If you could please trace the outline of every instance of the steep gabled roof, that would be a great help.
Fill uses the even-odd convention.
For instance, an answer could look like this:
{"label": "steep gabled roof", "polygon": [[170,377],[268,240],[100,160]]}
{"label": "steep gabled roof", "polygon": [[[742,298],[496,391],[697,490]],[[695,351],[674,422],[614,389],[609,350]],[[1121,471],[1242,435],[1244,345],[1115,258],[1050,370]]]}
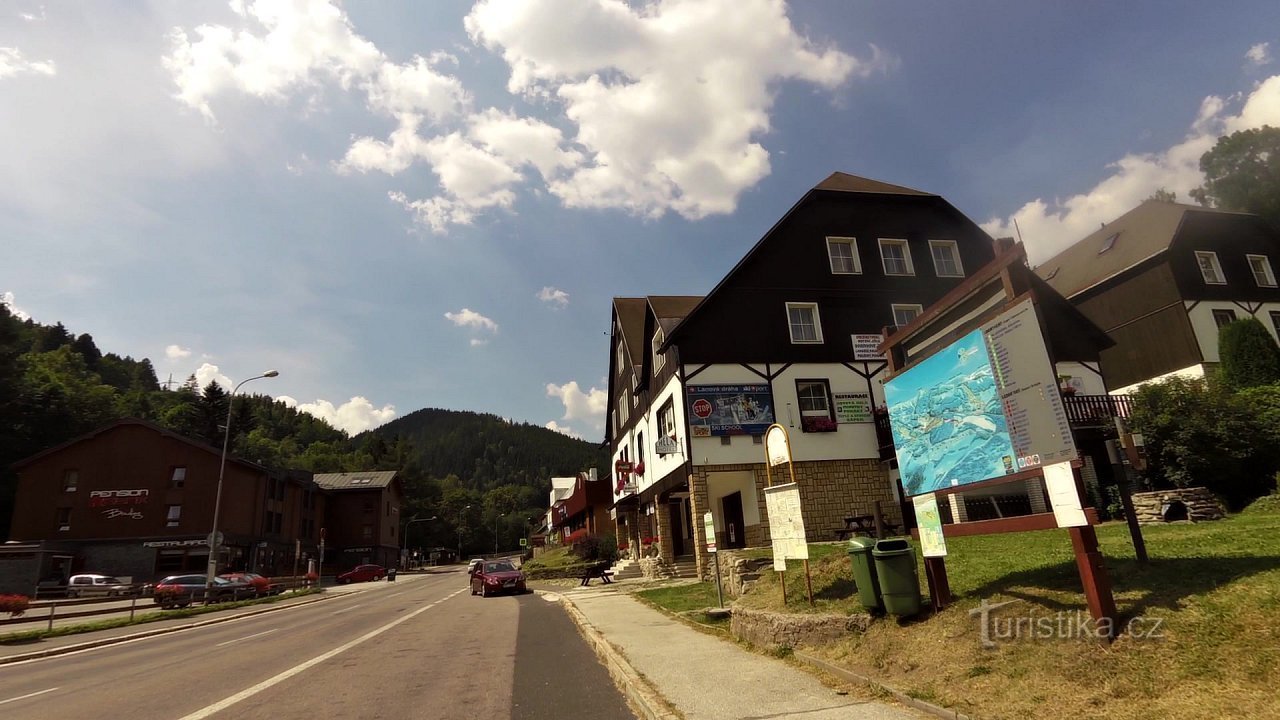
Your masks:
{"label": "steep gabled roof", "polygon": [[[635,353],[642,352],[646,306],[646,298],[632,298],[614,297],[615,312],[622,332],[622,337],[625,347],[625,355],[631,362],[632,368],[640,364],[637,360]],[[642,353],[639,358],[643,358]]]}
{"label": "steep gabled roof", "polygon": [[314,474],[313,479],[317,485],[326,490],[365,490],[375,488],[384,488],[390,486],[397,474],[395,471],[372,471],[370,472]]}
{"label": "steep gabled roof", "polygon": [[[221,449],[178,434],[146,420],[135,418],[125,418],[92,431],[13,463],[11,467],[15,469],[25,466],[45,457],[77,444],[87,441],[125,426],[139,426],[153,431],[163,436],[216,455],[221,455]],[[228,455],[226,460],[248,467],[257,471],[268,472],[268,469],[260,465]]]}
{"label": "steep gabled roof", "polygon": [[1210,208],[1155,200],[1148,200],[1036,267],[1035,272],[1063,296],[1070,298],[1168,250],[1188,214],[1193,212],[1206,213],[1237,214]]}
{"label": "steep gabled roof", "polygon": [[659,327],[664,334],[669,332],[702,301],[703,296],[648,296],[647,300],[651,311],[656,319]]}
{"label": "steep gabled roof", "polygon": [[[895,195],[931,198],[950,206],[944,199],[937,195],[919,190],[840,172],[834,172],[808,191],[780,218],[773,225],[720,281],[717,285],[696,304],[675,327],[667,331],[662,349],[669,347],[690,318],[696,316],[720,290],[731,281],[741,268],[745,267],[776,231],[795,213],[816,195],[826,193],[840,193],[878,195]],[[973,223],[962,213],[957,213],[965,222]]]}

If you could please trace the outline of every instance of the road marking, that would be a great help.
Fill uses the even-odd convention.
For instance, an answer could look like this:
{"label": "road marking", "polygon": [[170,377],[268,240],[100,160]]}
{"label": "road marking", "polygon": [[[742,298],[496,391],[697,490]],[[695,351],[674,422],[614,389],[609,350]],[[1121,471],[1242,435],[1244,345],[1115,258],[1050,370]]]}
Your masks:
{"label": "road marking", "polygon": [[356,604],[346,608],[336,611],[331,614],[335,615],[340,614],[363,606],[363,603],[359,604]]}
{"label": "road marking", "polygon": [[0,701],[0,705],[41,695],[58,690],[58,686],[40,691]]}
{"label": "road marking", "polygon": [[220,647],[239,642],[271,633],[276,631],[278,628],[276,629],[272,629],[247,636],[237,639],[223,642],[216,645],[216,647]]}
{"label": "road marking", "polygon": [[403,594],[408,591],[400,591],[387,596],[387,599],[393,598],[399,595]]}
{"label": "road marking", "polygon": [[459,590],[451,594],[355,639],[341,646],[309,660],[247,689],[181,718],[179,720],[202,720],[257,694],[314,666],[342,653],[407,621],[462,592]]}

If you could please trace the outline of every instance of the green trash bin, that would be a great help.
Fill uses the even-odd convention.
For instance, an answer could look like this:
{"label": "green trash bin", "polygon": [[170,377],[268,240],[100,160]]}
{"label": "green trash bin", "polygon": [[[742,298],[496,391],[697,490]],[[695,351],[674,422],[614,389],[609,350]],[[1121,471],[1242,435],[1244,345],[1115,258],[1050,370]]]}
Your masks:
{"label": "green trash bin", "polygon": [[909,617],[918,614],[921,609],[920,587],[916,572],[914,551],[905,539],[888,539],[876,542],[872,552],[883,603],[887,613],[902,617]]}
{"label": "green trash bin", "polygon": [[875,541],[869,538],[855,537],[849,541],[848,551],[853,569],[853,577],[861,604],[869,611],[881,609],[880,589],[877,580],[876,568],[872,560],[871,553],[875,545]]}

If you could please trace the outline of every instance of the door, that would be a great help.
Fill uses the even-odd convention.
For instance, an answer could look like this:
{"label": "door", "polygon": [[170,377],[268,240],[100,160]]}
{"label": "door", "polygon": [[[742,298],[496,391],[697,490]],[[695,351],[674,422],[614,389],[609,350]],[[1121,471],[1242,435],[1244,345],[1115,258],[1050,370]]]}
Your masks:
{"label": "door", "polygon": [[686,544],[684,539],[683,516],[682,502],[678,501],[674,503],[668,503],[669,520],[671,529],[672,545],[673,553],[675,557],[684,556]]}
{"label": "door", "polygon": [[729,548],[746,548],[745,532],[741,492],[735,492],[722,498],[722,507],[724,527],[723,535],[724,547]]}

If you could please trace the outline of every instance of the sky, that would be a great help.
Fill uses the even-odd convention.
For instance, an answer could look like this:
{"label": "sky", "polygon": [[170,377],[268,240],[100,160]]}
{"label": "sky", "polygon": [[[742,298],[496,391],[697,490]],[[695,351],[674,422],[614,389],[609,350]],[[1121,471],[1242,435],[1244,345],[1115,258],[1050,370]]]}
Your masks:
{"label": "sky", "polygon": [[486,412],[598,442],[602,438],[612,296],[705,294],[806,191],[836,170],[941,194],[994,236],[1019,235],[1039,263],[1164,187],[1184,201],[1201,180],[1197,161],[1221,134],[1280,121],[1280,2],[864,2],[532,0],[300,0],[36,2],[8,0],[0,6],[0,299],[21,315],[91,335],[102,350],[151,360],[161,380],[236,383],[273,368],[281,374],[249,385],[356,434],[426,406]]}

